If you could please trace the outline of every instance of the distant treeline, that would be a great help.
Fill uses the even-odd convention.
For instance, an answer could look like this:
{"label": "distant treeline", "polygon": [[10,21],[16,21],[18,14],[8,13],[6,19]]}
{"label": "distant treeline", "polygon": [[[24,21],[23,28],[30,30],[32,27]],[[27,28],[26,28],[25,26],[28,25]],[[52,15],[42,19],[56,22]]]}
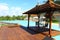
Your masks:
{"label": "distant treeline", "polygon": [[9,16],[0,16],[0,20],[25,20],[23,19],[27,17],[25,16],[11,16],[13,17]]}
{"label": "distant treeline", "polygon": [[[5,20],[23,20],[28,16],[11,16],[13,17],[9,16],[0,16],[0,21]],[[57,23],[58,21],[59,20],[55,19],[54,15],[52,18],[52,22]],[[49,23],[49,20],[48,21]]]}

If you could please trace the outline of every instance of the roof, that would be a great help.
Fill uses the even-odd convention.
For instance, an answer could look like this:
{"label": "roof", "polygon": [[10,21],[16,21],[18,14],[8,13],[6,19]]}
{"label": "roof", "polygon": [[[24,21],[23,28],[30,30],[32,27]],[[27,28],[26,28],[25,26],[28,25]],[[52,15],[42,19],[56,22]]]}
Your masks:
{"label": "roof", "polygon": [[34,14],[43,13],[49,11],[56,11],[60,10],[60,5],[53,3],[53,1],[47,1],[45,4],[41,5],[37,5],[33,8],[29,10],[28,11],[23,13],[24,14]]}

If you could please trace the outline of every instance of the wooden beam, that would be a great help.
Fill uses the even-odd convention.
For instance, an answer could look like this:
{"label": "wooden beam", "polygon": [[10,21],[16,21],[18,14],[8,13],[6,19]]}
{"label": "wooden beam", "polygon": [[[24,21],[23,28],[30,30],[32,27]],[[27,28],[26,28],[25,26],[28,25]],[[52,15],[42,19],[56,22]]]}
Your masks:
{"label": "wooden beam", "polygon": [[38,14],[38,28],[39,26],[40,18],[40,14]]}
{"label": "wooden beam", "polygon": [[49,0],[47,1],[52,2],[54,0]]}
{"label": "wooden beam", "polygon": [[55,11],[50,11],[49,14],[50,12],[49,17],[50,15],[49,19],[50,19],[49,31],[50,39],[52,35],[51,34],[52,29],[51,31],[52,23],[52,16],[54,12]]}
{"label": "wooden beam", "polygon": [[49,34],[51,38],[51,26],[52,20],[50,16],[50,21],[49,30]]}
{"label": "wooden beam", "polygon": [[28,14],[28,27],[26,28],[29,28],[29,26],[30,14]]}

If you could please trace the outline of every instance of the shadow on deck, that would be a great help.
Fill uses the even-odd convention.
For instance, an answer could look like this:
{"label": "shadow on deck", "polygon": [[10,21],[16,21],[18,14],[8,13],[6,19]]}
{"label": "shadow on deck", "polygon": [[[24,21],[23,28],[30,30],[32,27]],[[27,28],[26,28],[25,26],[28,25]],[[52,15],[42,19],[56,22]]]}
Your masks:
{"label": "shadow on deck", "polygon": [[[48,36],[49,34],[48,35],[45,33],[43,32],[48,32],[50,30],[47,28],[41,27],[37,27],[31,26],[33,27],[30,26],[29,28],[22,26],[20,26],[20,27],[28,32],[33,35],[36,34],[40,34],[45,35],[45,38],[41,39],[44,40],[53,40],[55,39],[51,38]],[[53,28],[52,31],[54,31]]]}
{"label": "shadow on deck", "polygon": [[47,36],[47,35],[42,32],[48,32],[50,30],[48,28],[40,27],[39,28],[37,27],[31,26],[33,27],[30,26],[29,28],[22,26],[20,26],[20,27],[28,32],[33,35],[35,34],[39,34],[40,33]]}

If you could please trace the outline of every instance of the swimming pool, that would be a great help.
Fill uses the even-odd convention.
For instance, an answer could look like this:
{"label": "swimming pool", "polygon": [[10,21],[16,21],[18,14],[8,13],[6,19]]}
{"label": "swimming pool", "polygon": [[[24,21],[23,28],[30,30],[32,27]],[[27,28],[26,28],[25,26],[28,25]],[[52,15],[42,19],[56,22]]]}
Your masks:
{"label": "swimming pool", "polygon": [[[11,23],[15,23],[21,25],[25,27],[27,27],[28,21],[26,20],[14,20],[8,21],[4,20],[6,21],[0,21],[2,22]],[[52,29],[54,29],[60,31],[59,25],[53,24],[52,22]],[[36,22],[30,21],[30,24],[28,25],[32,26],[36,26],[35,23]],[[48,27],[49,29],[49,24]]]}
{"label": "swimming pool", "polygon": [[[27,27],[28,21],[26,20],[13,20],[9,21],[8,19],[8,21],[4,20],[6,21],[2,21],[0,22],[10,23],[14,23]],[[35,22],[31,21],[30,22],[30,26],[35,26]]]}
{"label": "swimming pool", "polygon": [[60,40],[60,35],[56,35],[58,36],[51,37],[54,38],[56,40]]}
{"label": "swimming pool", "polygon": [[[26,20],[13,20],[9,21],[0,21],[2,22],[11,23],[15,23],[21,25],[25,27],[27,27],[28,21]],[[53,24],[52,25],[52,29],[60,31],[59,25]],[[57,40],[60,40],[60,35],[56,35],[58,36],[56,36],[51,37]],[[31,26],[35,26],[35,22],[32,21],[31,20],[29,25]],[[49,29],[49,24],[48,27]]]}

